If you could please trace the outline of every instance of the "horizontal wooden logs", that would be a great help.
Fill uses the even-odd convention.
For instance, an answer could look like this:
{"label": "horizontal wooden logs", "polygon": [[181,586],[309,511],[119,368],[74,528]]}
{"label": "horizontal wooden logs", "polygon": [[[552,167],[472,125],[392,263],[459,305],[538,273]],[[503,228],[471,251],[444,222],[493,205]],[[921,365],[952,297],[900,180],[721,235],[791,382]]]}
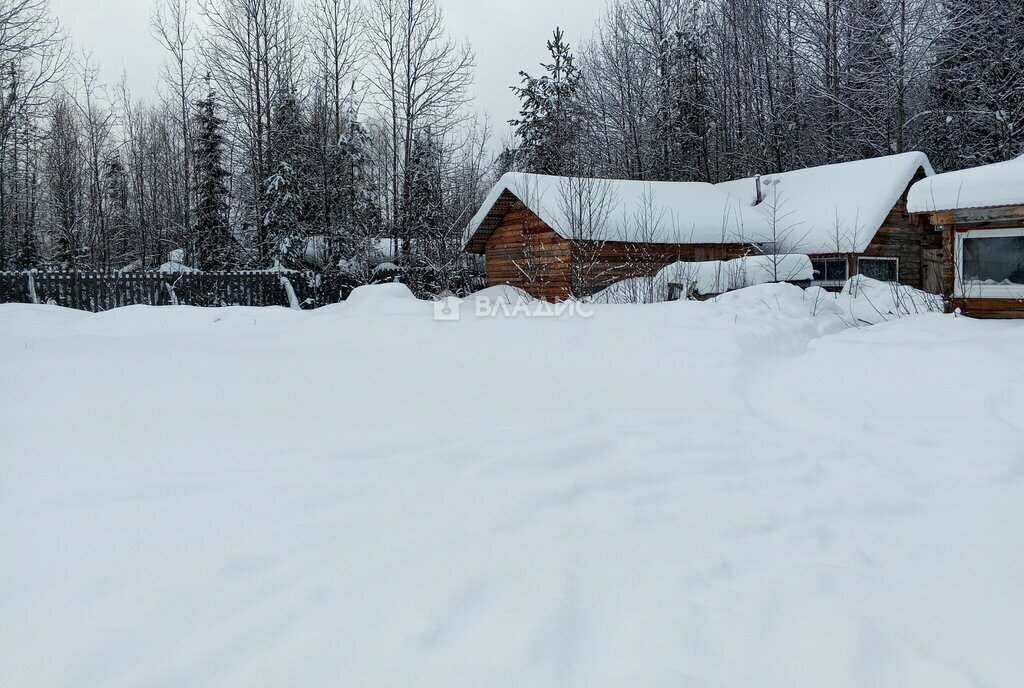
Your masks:
{"label": "horizontal wooden logs", "polygon": [[963,209],[936,212],[931,214],[931,220],[933,224],[938,225],[969,224],[974,225],[982,223],[1005,222],[1018,222],[1024,219],[1024,206],[1005,206],[1007,207]]}
{"label": "horizontal wooden logs", "polygon": [[489,286],[505,284],[521,288],[537,298],[549,300],[561,300],[571,295],[571,273],[572,255],[570,242],[561,237],[517,200],[510,206],[498,225],[487,239],[485,247],[487,282]]}
{"label": "horizontal wooden logs", "polygon": [[1017,319],[1024,318],[1024,300],[1008,299],[964,298],[954,298],[950,303],[950,308],[954,310],[959,309],[962,314],[974,318],[994,318]]}

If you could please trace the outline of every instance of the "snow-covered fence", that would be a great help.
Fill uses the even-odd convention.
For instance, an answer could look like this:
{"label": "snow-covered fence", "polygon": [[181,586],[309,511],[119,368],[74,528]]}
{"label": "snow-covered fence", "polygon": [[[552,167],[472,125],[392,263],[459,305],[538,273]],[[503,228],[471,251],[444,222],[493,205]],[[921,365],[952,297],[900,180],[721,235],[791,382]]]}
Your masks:
{"label": "snow-covered fence", "polygon": [[51,303],[86,310],[98,311],[125,305],[140,304],[156,305],[160,302],[161,277],[150,273],[43,272],[34,271],[30,272],[0,272],[0,302],[37,303]]}
{"label": "snow-covered fence", "polygon": [[289,273],[288,280],[292,294],[283,285],[280,271],[187,272],[173,273],[153,271],[118,272],[74,271],[26,271],[22,272],[0,272],[0,302],[33,303],[46,303],[95,312],[128,305],[265,306],[293,306],[297,302],[305,307],[315,307],[337,302],[351,288],[340,275],[305,272]]}

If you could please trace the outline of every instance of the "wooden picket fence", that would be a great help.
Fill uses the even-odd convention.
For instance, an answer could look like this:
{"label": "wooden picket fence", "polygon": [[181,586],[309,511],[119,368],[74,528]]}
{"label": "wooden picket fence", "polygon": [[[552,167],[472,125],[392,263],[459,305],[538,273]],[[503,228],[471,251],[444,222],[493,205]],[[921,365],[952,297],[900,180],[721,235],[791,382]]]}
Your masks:
{"label": "wooden picket fence", "polygon": [[129,305],[260,306],[293,306],[284,277],[302,308],[312,308],[340,301],[351,288],[339,275],[327,275],[310,272],[295,272],[283,273],[258,271],[198,272],[193,273],[62,271],[0,271],[0,302],[53,304],[83,310],[96,312]]}

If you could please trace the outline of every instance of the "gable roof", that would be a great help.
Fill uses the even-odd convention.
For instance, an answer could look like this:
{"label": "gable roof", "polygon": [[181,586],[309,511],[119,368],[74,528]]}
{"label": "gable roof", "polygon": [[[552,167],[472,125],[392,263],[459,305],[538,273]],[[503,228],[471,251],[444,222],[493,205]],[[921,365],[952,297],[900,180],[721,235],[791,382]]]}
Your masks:
{"label": "gable roof", "polygon": [[912,187],[908,200],[908,211],[920,213],[965,209],[1024,205],[1024,156],[1003,162],[985,165],[973,168],[939,174],[918,182]]}
{"label": "gable roof", "polygon": [[498,181],[469,225],[466,244],[467,251],[482,253],[489,238],[517,199],[563,238],[681,244],[694,243],[780,243],[779,249],[799,253],[863,253],[917,174],[934,175],[926,155],[917,151],[761,176],[763,202],[756,204],[756,178],[752,177],[712,185],[701,182],[659,182],[585,179],[509,172]]}
{"label": "gable roof", "polygon": [[576,178],[509,172],[498,181],[469,225],[466,247],[469,251],[482,252],[487,240],[517,198],[561,237],[605,241],[627,241],[647,243],[727,243],[742,242],[745,213],[736,201],[710,184],[698,182],[657,182]]}
{"label": "gable roof", "polygon": [[777,228],[776,236],[788,252],[811,253],[861,253],[867,248],[891,211],[921,169],[927,175],[934,174],[926,155],[917,151],[901,154],[797,170],[761,176],[763,202],[755,206],[756,182],[754,177],[717,184],[717,188],[735,197],[746,210],[753,211],[759,219],[747,224],[747,238],[755,243],[772,241],[772,225]]}

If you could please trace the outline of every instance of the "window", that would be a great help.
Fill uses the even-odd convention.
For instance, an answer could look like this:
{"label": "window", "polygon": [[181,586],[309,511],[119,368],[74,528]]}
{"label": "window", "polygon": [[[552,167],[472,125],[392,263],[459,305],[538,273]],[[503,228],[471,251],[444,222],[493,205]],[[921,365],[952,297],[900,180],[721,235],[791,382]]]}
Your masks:
{"label": "window", "polygon": [[832,258],[812,258],[812,267],[814,271],[814,275],[812,283],[819,286],[843,286],[848,278],[848,262],[846,257],[836,257]]}
{"label": "window", "polygon": [[869,278],[885,282],[899,282],[899,264],[897,258],[870,258],[862,257],[858,259],[858,273]]}
{"label": "window", "polygon": [[956,295],[964,297],[1024,298],[1024,228],[1003,230],[975,230],[957,235],[957,264]]}

